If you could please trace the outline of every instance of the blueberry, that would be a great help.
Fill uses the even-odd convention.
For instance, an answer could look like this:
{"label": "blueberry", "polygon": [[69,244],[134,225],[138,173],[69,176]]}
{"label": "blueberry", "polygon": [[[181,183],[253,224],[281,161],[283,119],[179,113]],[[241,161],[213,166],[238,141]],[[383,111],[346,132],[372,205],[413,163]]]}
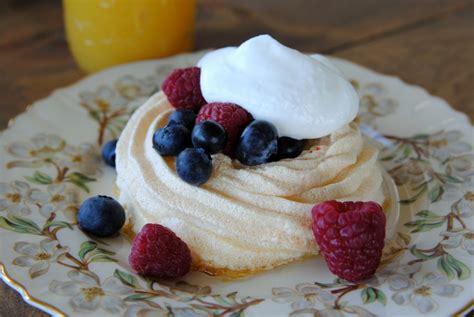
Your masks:
{"label": "blueberry", "polygon": [[103,146],[102,151],[102,157],[105,163],[110,166],[115,168],[116,151],[116,147],[118,140],[116,139],[108,142]]}
{"label": "blueberry", "polygon": [[200,148],[188,148],[181,152],[177,158],[176,163],[176,170],[179,177],[184,181],[192,185],[198,186],[207,182],[210,177],[212,173],[212,162],[210,156],[206,153],[204,149]]}
{"label": "blueberry", "polygon": [[278,147],[278,136],[277,131],[274,125],[266,121],[260,120],[255,120],[245,128],[238,142],[235,153],[238,160],[245,165],[257,165],[269,162],[271,157],[277,153]]}
{"label": "blueberry", "polygon": [[106,237],[114,235],[121,229],[125,222],[125,212],[121,204],[111,197],[99,195],[89,198],[82,203],[77,216],[79,226],[83,231],[102,237]]}
{"label": "blueberry", "polygon": [[278,150],[276,155],[272,159],[276,161],[287,158],[295,158],[301,154],[304,148],[306,141],[304,140],[300,140],[288,137],[280,137],[278,140]]}
{"label": "blueberry", "polygon": [[189,129],[179,123],[174,125],[168,125],[160,129],[154,133],[153,138],[153,147],[160,155],[165,156],[175,156],[179,154],[184,149],[191,146],[191,133]]}
{"label": "blueberry", "polygon": [[227,140],[227,134],[225,128],[220,124],[214,121],[202,121],[196,125],[192,131],[192,137],[191,135],[193,146],[199,148],[203,148],[207,153],[211,154],[215,154],[223,150],[226,144]]}
{"label": "blueberry", "polygon": [[190,130],[192,130],[195,124],[196,118],[197,116],[195,112],[189,109],[185,109],[181,110],[178,110],[174,112],[169,116],[168,121],[168,125],[180,124],[185,126],[186,127]]}

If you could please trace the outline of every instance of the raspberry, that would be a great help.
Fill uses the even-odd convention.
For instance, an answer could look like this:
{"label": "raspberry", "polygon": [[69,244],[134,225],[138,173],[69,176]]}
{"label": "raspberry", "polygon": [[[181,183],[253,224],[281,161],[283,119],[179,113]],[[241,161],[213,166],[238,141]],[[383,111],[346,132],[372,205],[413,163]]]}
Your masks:
{"label": "raspberry", "polygon": [[372,276],[375,272],[380,262],[384,245],[386,219],[381,206],[375,202],[348,202],[326,201],[313,207],[312,212],[313,223],[312,227],[313,233],[329,268],[331,272],[344,279],[351,282],[358,282]]}
{"label": "raspberry", "polygon": [[202,95],[200,85],[200,68],[196,67],[188,67],[190,68],[176,69],[163,81],[162,88],[170,103],[177,109],[191,109],[197,111],[206,103]]}
{"label": "raspberry", "polygon": [[192,260],[190,251],[186,244],[169,229],[159,224],[146,224],[134,239],[129,257],[129,265],[139,274],[147,277],[160,278],[174,278],[183,276],[190,271]]}
{"label": "raspberry", "polygon": [[199,112],[196,121],[196,123],[207,120],[216,121],[224,127],[227,133],[227,142],[225,147],[223,153],[233,158],[236,145],[244,128],[254,119],[251,114],[241,107],[235,104],[229,103],[219,103],[215,102],[204,105]]}

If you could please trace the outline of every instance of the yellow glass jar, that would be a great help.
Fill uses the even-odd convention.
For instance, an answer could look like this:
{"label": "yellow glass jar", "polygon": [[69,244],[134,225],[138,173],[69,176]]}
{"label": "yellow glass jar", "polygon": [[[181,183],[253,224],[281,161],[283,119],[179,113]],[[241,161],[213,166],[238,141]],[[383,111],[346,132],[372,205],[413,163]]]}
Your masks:
{"label": "yellow glass jar", "polygon": [[138,60],[164,57],[192,49],[196,5],[195,0],[63,0],[66,33],[71,51],[76,61],[82,69],[91,72],[113,65]]}

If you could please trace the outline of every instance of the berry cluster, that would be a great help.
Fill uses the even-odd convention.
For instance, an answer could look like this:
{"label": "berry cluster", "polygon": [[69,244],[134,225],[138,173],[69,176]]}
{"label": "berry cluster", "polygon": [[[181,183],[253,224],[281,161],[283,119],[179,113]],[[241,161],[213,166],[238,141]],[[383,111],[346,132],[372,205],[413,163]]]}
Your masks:
{"label": "berry cluster", "polygon": [[[129,263],[133,270],[142,275],[147,277],[160,278],[174,278],[183,276],[190,271],[192,260],[191,253],[186,243],[177,236],[169,229],[158,224],[146,224],[134,239],[129,257]],[[99,195],[87,199],[81,205],[77,217],[79,228],[85,232],[100,237],[111,237],[116,236],[125,223],[126,217],[124,209],[119,202],[112,198],[107,196]]]}
{"label": "berry cluster", "polygon": [[176,163],[176,168],[178,176],[187,183],[194,185],[200,185],[206,182],[210,177],[212,173],[212,161],[210,155],[215,154],[223,150],[227,140],[227,133],[223,126],[217,122],[208,120],[195,124],[196,114],[191,110],[186,109],[182,110],[178,110],[171,114],[166,126],[156,131],[153,136],[153,147],[161,156],[177,156]]}
{"label": "berry cluster", "polygon": [[236,158],[244,165],[257,165],[288,158],[295,158],[302,152],[305,144],[304,140],[298,140],[287,137],[279,137],[276,128],[269,122],[258,120],[254,120],[250,113],[238,105],[230,103],[215,102],[206,104],[201,92],[199,83],[200,69],[196,67],[181,69],[176,69],[165,80],[162,88],[169,101],[176,110],[170,115],[167,125],[154,133],[153,140],[153,146],[158,153],[163,156],[177,156],[176,163],[176,168],[178,176],[189,184],[200,185],[208,181],[212,173],[212,160],[211,155],[221,152],[232,158]]}

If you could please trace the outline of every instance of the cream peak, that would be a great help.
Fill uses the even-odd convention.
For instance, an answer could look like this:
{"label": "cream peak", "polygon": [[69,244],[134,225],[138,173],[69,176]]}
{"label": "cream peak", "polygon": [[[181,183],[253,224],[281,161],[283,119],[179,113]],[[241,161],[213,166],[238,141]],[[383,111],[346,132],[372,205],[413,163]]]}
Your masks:
{"label": "cream peak", "polygon": [[197,63],[201,70],[201,90],[207,102],[229,102],[238,104],[251,113],[255,119],[267,120],[276,126],[280,136],[286,136],[298,139],[309,139],[322,137],[330,134],[354,119],[357,115],[359,102],[358,95],[352,86],[329,60],[320,55],[309,56],[283,45],[268,35],[261,35],[248,40],[237,47],[227,47],[208,53]]}

